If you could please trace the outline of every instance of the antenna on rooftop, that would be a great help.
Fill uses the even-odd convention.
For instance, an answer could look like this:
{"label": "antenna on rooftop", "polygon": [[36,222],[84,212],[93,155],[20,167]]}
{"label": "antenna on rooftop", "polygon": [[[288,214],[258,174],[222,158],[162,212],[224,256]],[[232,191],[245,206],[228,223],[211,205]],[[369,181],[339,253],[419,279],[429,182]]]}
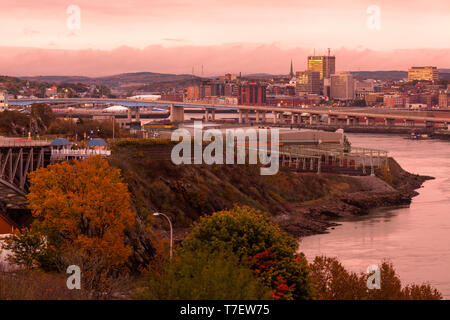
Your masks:
{"label": "antenna on rooftop", "polygon": [[330,48],[328,48],[328,56],[330,56]]}

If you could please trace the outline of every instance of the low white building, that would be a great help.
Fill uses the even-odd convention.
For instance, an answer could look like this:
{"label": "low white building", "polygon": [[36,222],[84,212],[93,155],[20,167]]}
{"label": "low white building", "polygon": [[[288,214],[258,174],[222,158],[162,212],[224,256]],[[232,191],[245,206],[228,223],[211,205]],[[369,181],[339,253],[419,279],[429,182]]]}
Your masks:
{"label": "low white building", "polygon": [[149,100],[154,101],[159,100],[161,99],[161,95],[137,95],[135,96],[129,97],[126,99],[135,100]]}
{"label": "low white building", "polygon": [[126,113],[128,110],[128,108],[123,106],[117,105],[103,109],[102,111],[106,113]]}
{"label": "low white building", "polygon": [[427,109],[427,104],[417,103],[410,104],[412,103],[406,105],[407,108],[413,110],[422,110]]}

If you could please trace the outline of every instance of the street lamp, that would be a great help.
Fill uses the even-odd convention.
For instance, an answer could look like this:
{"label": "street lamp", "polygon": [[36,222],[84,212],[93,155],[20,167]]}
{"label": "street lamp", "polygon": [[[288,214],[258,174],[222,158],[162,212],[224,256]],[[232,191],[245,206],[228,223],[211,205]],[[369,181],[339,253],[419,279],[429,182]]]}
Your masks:
{"label": "street lamp", "polygon": [[152,216],[160,216],[160,215],[165,217],[169,223],[170,229],[170,260],[172,259],[172,255],[173,239],[173,231],[172,224],[168,216],[162,213],[156,212],[152,214],[154,215]]}

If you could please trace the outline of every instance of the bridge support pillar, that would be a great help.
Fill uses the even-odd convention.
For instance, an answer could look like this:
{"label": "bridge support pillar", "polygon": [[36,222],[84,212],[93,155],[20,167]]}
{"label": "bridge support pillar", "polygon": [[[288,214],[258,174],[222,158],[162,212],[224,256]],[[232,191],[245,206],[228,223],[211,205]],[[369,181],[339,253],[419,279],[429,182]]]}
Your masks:
{"label": "bridge support pillar", "polygon": [[426,128],[433,128],[434,126],[434,122],[430,121],[425,121],[425,124]]}
{"label": "bridge support pillar", "polygon": [[389,118],[385,118],[385,125],[388,126],[395,126],[395,119]]}
{"label": "bridge support pillar", "polygon": [[238,123],[241,124],[243,123],[243,116],[242,112],[243,113],[241,109],[239,109],[238,112]]}
{"label": "bridge support pillar", "polygon": [[273,123],[277,123],[278,121],[278,115],[276,111],[272,111],[273,119]]}
{"label": "bridge support pillar", "polygon": [[248,124],[249,122],[249,110],[246,110],[245,113],[245,123]]}
{"label": "bridge support pillar", "polygon": [[293,112],[291,115],[291,124],[295,124],[295,115]]}
{"label": "bridge support pillar", "polygon": [[354,126],[359,124],[359,119],[357,117],[351,116],[347,116],[346,119],[346,125],[350,126],[350,125]]}
{"label": "bridge support pillar", "polygon": [[330,125],[334,123],[335,121],[335,117],[330,115],[328,115],[328,125]]}
{"label": "bridge support pillar", "polygon": [[266,111],[262,111],[262,122],[265,123],[266,121]]}
{"label": "bridge support pillar", "polygon": [[205,109],[205,122],[208,122],[209,120],[209,109]]}
{"label": "bridge support pillar", "polygon": [[136,121],[140,121],[140,109],[141,108],[137,107],[135,113],[135,115]]}
{"label": "bridge support pillar", "polygon": [[132,117],[131,108],[128,108],[127,111],[127,121],[130,122],[132,121]]}
{"label": "bridge support pillar", "polygon": [[211,111],[211,120],[214,121],[215,121],[215,111],[217,110],[213,109]]}
{"label": "bridge support pillar", "polygon": [[260,113],[257,109],[255,112],[256,123],[260,123]]}
{"label": "bridge support pillar", "polygon": [[372,126],[373,124],[373,127],[376,123],[376,118],[370,117],[365,117],[365,122],[366,126]]}
{"label": "bridge support pillar", "polygon": [[176,123],[179,122],[183,122],[184,120],[184,107],[182,106],[175,106],[174,104],[170,104],[170,122]]}
{"label": "bridge support pillar", "polygon": [[314,121],[313,116],[314,115],[310,115],[309,118],[309,124],[312,125]]}

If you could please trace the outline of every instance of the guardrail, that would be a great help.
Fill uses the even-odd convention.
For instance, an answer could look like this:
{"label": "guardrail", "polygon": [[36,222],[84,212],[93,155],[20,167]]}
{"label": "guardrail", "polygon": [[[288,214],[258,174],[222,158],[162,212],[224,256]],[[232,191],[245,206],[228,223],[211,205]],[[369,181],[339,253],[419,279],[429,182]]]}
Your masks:
{"label": "guardrail", "polygon": [[112,155],[110,150],[106,150],[84,149],[64,149],[56,150],[58,149],[53,149],[51,155],[54,156],[58,156],[67,157],[65,156],[74,157],[86,157],[99,155],[104,156],[108,156]]}
{"label": "guardrail", "polygon": [[28,140],[8,139],[1,139],[0,137],[0,147],[37,147],[50,146],[50,142],[46,140]]}

